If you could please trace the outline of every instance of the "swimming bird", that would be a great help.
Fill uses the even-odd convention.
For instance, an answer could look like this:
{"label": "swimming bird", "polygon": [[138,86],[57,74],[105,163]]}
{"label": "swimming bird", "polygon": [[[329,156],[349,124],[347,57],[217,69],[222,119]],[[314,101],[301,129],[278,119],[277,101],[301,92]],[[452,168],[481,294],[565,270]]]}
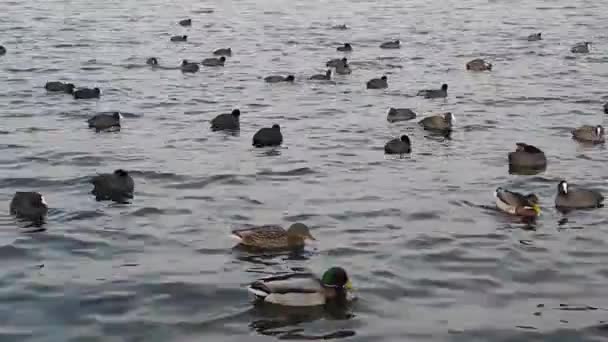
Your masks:
{"label": "swimming bird", "polygon": [[17,191],[14,195],[9,206],[10,213],[18,218],[40,224],[43,222],[48,211],[48,206],[43,196],[37,192],[27,192]]}
{"label": "swimming bird", "polygon": [[248,292],[254,295],[256,301],[292,307],[320,306],[334,300],[349,300],[353,298],[350,292],[352,289],[352,285],[346,272],[342,267],[331,267],[322,275],[321,279],[310,273],[295,273],[264,278],[251,283],[248,287]]}
{"label": "swimming bird", "polygon": [[538,169],[545,168],[547,164],[547,160],[544,152],[536,147],[535,146],[520,142],[516,142],[516,151],[508,153],[508,158],[510,167],[514,168],[533,169]]}
{"label": "swimming bird", "polygon": [[129,199],[133,199],[134,187],[134,180],[128,173],[128,172],[122,169],[117,169],[113,173],[99,174],[91,179],[91,183],[95,186],[92,191],[98,201],[107,200],[111,200],[117,202],[124,202]]}
{"label": "swimming bird", "polygon": [[7,50],[4,46],[0,45],[0,56],[4,55],[6,54]]}
{"label": "swimming bird", "polygon": [[533,193],[525,195],[498,187],[494,193],[497,208],[506,213],[513,215],[525,217],[535,217],[539,215],[541,211],[540,209],[538,197]]}
{"label": "swimming bird", "polygon": [[604,113],[607,114],[608,114],[608,103],[605,103],[603,109],[604,107]]}
{"label": "swimming bird", "polygon": [[351,44],[349,43],[344,43],[344,45],[342,46],[337,47],[337,51],[346,52],[351,52],[353,50]]}
{"label": "swimming bird", "polygon": [[214,55],[225,56],[230,56],[232,55],[232,51],[231,48],[219,48],[221,49],[216,49],[213,53]]}
{"label": "swimming bird", "polygon": [[283,227],[276,225],[266,225],[243,229],[233,230],[232,235],[239,240],[239,244],[248,247],[260,249],[298,249],[304,247],[306,240],[317,240],[311,235],[309,227],[302,223],[293,223],[286,231]]}
{"label": "swimming bird", "polygon": [[393,40],[395,41],[390,41],[382,43],[380,46],[380,48],[387,49],[399,49],[400,47],[400,40]]}
{"label": "swimming bird", "polygon": [[380,78],[376,78],[372,79],[366,83],[366,88],[369,89],[384,89],[388,87],[387,76],[386,77],[385,75]]}
{"label": "swimming bird", "polygon": [[422,126],[426,130],[445,133],[449,133],[452,129],[454,120],[455,122],[455,116],[451,112],[447,112],[440,115],[435,115],[427,117],[419,121],[418,124]]}
{"label": "swimming bird", "polygon": [[349,64],[345,62],[343,63],[337,64],[335,67],[336,74],[345,75],[351,74],[352,72],[352,71]]}
{"label": "swimming bird", "polygon": [[311,80],[330,80],[331,78],[331,71],[332,70],[328,69],[325,74],[316,74],[311,76],[310,79]]}
{"label": "swimming bird", "polygon": [[294,82],[295,78],[295,76],[294,75],[290,75],[286,76],[287,77],[276,75],[272,75],[274,76],[268,76],[264,78],[264,81],[268,83],[290,82]]}
{"label": "swimming bird", "polygon": [[400,138],[396,138],[389,141],[385,144],[384,148],[385,154],[405,154],[411,152],[411,141],[407,135],[402,135]]}
{"label": "swimming bird", "polygon": [[198,64],[190,62],[186,61],[188,60],[183,60],[180,68],[182,72],[193,73],[195,73],[199,71],[199,67]]}
{"label": "swimming bird", "polygon": [[82,88],[77,90],[73,92],[73,95],[75,99],[88,99],[99,98],[101,94],[101,93],[100,89],[96,87],[92,89],[88,88]]}
{"label": "swimming bird", "polygon": [[343,57],[344,58],[337,58],[329,60],[326,64],[327,67],[336,67],[339,65],[347,65],[348,63],[348,62],[347,58]]}
{"label": "swimming bird", "polygon": [[581,42],[576,44],[571,48],[571,52],[574,53],[587,53],[590,51],[589,48],[591,44],[591,42]]}
{"label": "swimming bird", "polygon": [[443,98],[447,97],[447,92],[448,86],[447,84],[443,84],[440,89],[430,89],[420,90],[417,94],[417,96],[422,96],[428,99],[435,98]]}
{"label": "swimming bird", "polygon": [[50,81],[52,82],[47,82],[45,85],[45,89],[50,92],[61,92],[69,94],[73,94],[75,88],[74,84],[70,83],[65,83],[57,81]]}
{"label": "swimming bird", "polygon": [[184,26],[191,26],[192,24],[192,20],[190,19],[184,19],[179,21],[179,25]]}
{"label": "swimming bird", "polygon": [[176,35],[178,36],[172,36],[170,39],[170,41],[175,42],[186,42],[188,36],[186,35],[180,35],[182,36]]}
{"label": "swimming bird", "polygon": [[539,33],[535,33],[528,35],[527,40],[530,41],[537,41],[542,40],[540,31]]}
{"label": "swimming bird", "polygon": [[348,28],[346,24],[339,24],[341,25],[336,25],[332,26],[332,29],[339,30],[347,30]]}
{"label": "swimming bird", "polygon": [[412,109],[406,108],[395,108],[391,107],[388,112],[387,117],[387,121],[390,122],[406,121],[409,120],[416,118],[416,113],[411,110]]}
{"label": "swimming bird", "polygon": [[94,128],[98,131],[114,129],[120,129],[121,125],[120,123],[121,117],[120,112],[115,112],[113,113],[102,113],[98,114],[87,120],[89,128]]}
{"label": "swimming bird", "polygon": [[234,109],[231,113],[227,114],[221,114],[217,116],[211,120],[211,128],[213,131],[226,130],[240,130],[240,123],[239,119],[241,114],[239,109]]}
{"label": "swimming bird", "polygon": [[571,131],[573,139],[584,142],[588,142],[596,144],[603,143],[605,142],[604,134],[604,130],[603,126],[599,125],[595,126],[587,125],[583,125]]}
{"label": "swimming bird", "polygon": [[602,207],[603,205],[604,197],[600,192],[591,189],[577,188],[571,189],[568,183],[563,179],[558,185],[558,190],[555,199],[555,204],[556,208],[564,210],[575,209],[586,209]]}
{"label": "swimming bird", "polygon": [[224,66],[226,59],[226,57],[222,56],[218,58],[207,58],[203,60],[201,64],[204,66],[209,66],[213,67],[218,66]]}
{"label": "swimming bird", "polygon": [[151,57],[147,59],[146,62],[147,65],[156,66],[158,65],[158,59],[155,57]]}
{"label": "swimming bird", "polygon": [[475,59],[470,61],[466,64],[466,68],[467,70],[476,71],[491,71],[492,69],[492,64],[482,59]]}
{"label": "swimming bird", "polygon": [[255,133],[253,137],[253,146],[257,147],[278,146],[282,144],[283,138],[282,134],[280,130],[280,126],[278,124],[274,124],[271,128],[262,128]]}

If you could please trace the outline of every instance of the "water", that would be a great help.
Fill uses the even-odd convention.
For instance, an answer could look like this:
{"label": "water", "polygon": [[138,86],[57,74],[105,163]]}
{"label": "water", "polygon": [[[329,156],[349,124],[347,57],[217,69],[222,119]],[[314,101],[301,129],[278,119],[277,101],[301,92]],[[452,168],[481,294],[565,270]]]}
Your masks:
{"label": "water", "polygon": [[[39,2],[3,1],[0,32],[8,53],[0,58],[1,158],[0,201],[7,204],[1,223],[0,341],[266,341],[280,339],[346,338],[352,341],[596,341],[606,337],[608,231],[605,209],[561,215],[551,207],[559,178],[606,191],[606,147],[581,146],[570,139],[569,128],[605,122],[600,109],[608,97],[607,37],[604,1],[381,1],[179,1],[48,1]],[[333,264],[348,269],[360,300],[345,312],[261,310],[251,307],[244,286],[264,274],[304,269],[320,273]],[[309,224],[318,240],[301,255],[259,256],[233,250],[228,231],[251,224],[289,224],[298,220]],[[9,200],[16,190],[40,190],[51,205],[46,233],[20,234],[7,213]],[[544,213],[532,228],[494,212],[492,192],[498,186],[540,194]],[[458,120],[451,141],[430,137],[412,122],[388,124],[385,116],[390,106],[411,108],[418,112],[452,111]],[[127,205],[94,201],[88,179],[98,172],[110,172],[117,168],[129,169],[136,181],[135,201]],[[545,149],[550,164],[546,172],[533,176],[508,175],[506,158],[519,140]],[[182,58],[199,61],[222,47],[232,47],[234,54],[223,68],[203,68],[196,74],[145,67],[146,57],[157,56],[163,65],[177,66]],[[325,71],[324,62],[342,55],[334,47],[351,41],[353,74],[328,83],[306,81],[307,76]],[[102,99],[75,101],[68,96],[46,94],[42,86],[50,79],[103,88]],[[115,110],[126,112],[122,132],[102,134],[87,129],[85,120],[94,113]],[[252,133],[275,122],[281,125],[286,141],[281,149],[252,149]],[[209,119],[238,107],[242,110],[240,135],[209,132]],[[402,159],[384,158],[383,143],[405,132],[413,141],[413,155]],[[444,82],[451,86],[447,100],[427,100],[413,96],[419,89],[439,87]],[[490,60],[496,68],[492,73],[467,73],[463,64],[477,56]],[[265,85],[263,75],[296,73],[296,84]],[[389,90],[365,91],[365,81],[385,74],[389,76]],[[569,46],[588,39],[595,47],[589,55],[570,55]],[[380,50],[380,42],[401,38],[401,50]],[[189,34],[188,43],[169,43],[170,35]],[[527,43],[525,36],[542,31],[544,41]],[[192,28],[179,27],[177,20],[192,17]],[[351,30],[332,30],[331,26],[346,23]]]}

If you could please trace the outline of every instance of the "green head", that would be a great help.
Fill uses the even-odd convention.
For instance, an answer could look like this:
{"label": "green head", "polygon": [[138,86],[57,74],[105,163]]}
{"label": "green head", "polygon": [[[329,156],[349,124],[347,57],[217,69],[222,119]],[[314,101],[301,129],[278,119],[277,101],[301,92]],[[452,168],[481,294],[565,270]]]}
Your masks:
{"label": "green head", "polygon": [[346,272],[343,268],[339,267],[331,267],[324,273],[321,279],[323,286],[333,288],[350,290],[352,289],[352,285]]}

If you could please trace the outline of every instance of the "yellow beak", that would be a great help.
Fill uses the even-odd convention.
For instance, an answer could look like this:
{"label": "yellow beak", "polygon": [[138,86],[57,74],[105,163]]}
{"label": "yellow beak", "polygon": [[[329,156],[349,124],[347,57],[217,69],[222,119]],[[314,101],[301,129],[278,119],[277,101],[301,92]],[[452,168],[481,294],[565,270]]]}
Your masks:
{"label": "yellow beak", "polygon": [[532,207],[535,212],[536,212],[537,216],[540,215],[541,211],[541,209],[539,205],[535,204]]}
{"label": "yellow beak", "polygon": [[350,291],[354,289],[353,288],[351,281],[349,280],[344,286],[345,289]]}

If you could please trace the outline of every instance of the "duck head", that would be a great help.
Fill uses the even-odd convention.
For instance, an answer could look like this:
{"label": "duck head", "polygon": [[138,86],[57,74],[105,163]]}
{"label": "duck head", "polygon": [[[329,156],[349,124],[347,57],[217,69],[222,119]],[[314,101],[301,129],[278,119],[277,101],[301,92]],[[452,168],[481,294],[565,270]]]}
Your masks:
{"label": "duck head", "polygon": [[309,227],[302,223],[294,223],[288,228],[287,233],[290,237],[292,237],[303,240],[309,239],[310,240],[316,240],[311,234],[309,228]]}
{"label": "duck head", "polygon": [[240,115],[241,114],[239,109],[234,109],[231,113],[231,115],[235,117],[239,117]]}
{"label": "duck head", "polygon": [[537,195],[532,193],[525,195],[525,197],[526,199],[530,205],[530,206],[536,213],[536,215],[539,215],[541,211],[541,209],[539,203],[539,199]]}
{"label": "duck head", "polygon": [[344,43],[344,48],[347,49],[352,49],[352,47],[350,43]]}
{"label": "duck head", "polygon": [[279,130],[280,130],[280,126],[277,124],[273,124],[272,129]]}
{"label": "duck head", "polygon": [[336,291],[341,292],[345,290],[352,290],[352,285],[346,272],[343,268],[339,267],[330,267],[322,276],[321,281],[324,287],[333,289]]}
{"label": "duck head", "polygon": [[153,57],[147,59],[146,64],[151,65],[158,65],[158,61],[157,58]]}
{"label": "duck head", "polygon": [[441,90],[446,91],[448,90],[448,86],[447,84],[443,84],[441,87]]}
{"label": "duck head", "polygon": [[444,118],[446,122],[451,123],[456,122],[455,117],[451,112],[447,112],[444,114]]}
{"label": "duck head", "polygon": [[112,115],[113,118],[117,120],[120,120],[122,116],[121,116],[120,112],[114,112]]}
{"label": "duck head", "polygon": [[604,130],[603,126],[599,125],[597,125],[594,132],[597,137],[602,137],[604,134]]}
{"label": "duck head", "polygon": [[65,86],[66,88],[66,92],[70,94],[74,94],[73,93],[75,89],[75,85],[71,83],[67,83]]}
{"label": "duck head", "polygon": [[219,59],[222,63],[226,61],[226,57],[225,56],[221,56]]}
{"label": "duck head", "polygon": [[326,73],[326,77],[329,78],[331,77],[331,72],[332,74],[331,69],[327,69]]}
{"label": "duck head", "polygon": [[128,176],[128,172],[122,169],[118,169],[114,171],[114,174],[119,177],[126,177]]}
{"label": "duck head", "polygon": [[289,82],[293,82],[295,80],[295,76],[293,75],[289,75],[284,79]]}
{"label": "duck head", "polygon": [[100,88],[97,88],[97,87],[93,89],[95,93],[95,94],[99,95],[101,92]]}
{"label": "duck head", "polygon": [[400,138],[401,141],[405,143],[410,144],[411,142],[410,143],[410,138],[406,135],[402,135]]}
{"label": "duck head", "polygon": [[386,81],[387,81],[387,76],[385,75],[384,74],[381,78],[381,80]]}
{"label": "duck head", "polygon": [[562,180],[558,185],[558,193],[562,195],[567,195],[568,193],[568,183],[564,180]]}
{"label": "duck head", "polygon": [[37,193],[34,193],[29,199],[30,205],[35,208],[48,208],[48,206],[44,198],[41,194]]}

